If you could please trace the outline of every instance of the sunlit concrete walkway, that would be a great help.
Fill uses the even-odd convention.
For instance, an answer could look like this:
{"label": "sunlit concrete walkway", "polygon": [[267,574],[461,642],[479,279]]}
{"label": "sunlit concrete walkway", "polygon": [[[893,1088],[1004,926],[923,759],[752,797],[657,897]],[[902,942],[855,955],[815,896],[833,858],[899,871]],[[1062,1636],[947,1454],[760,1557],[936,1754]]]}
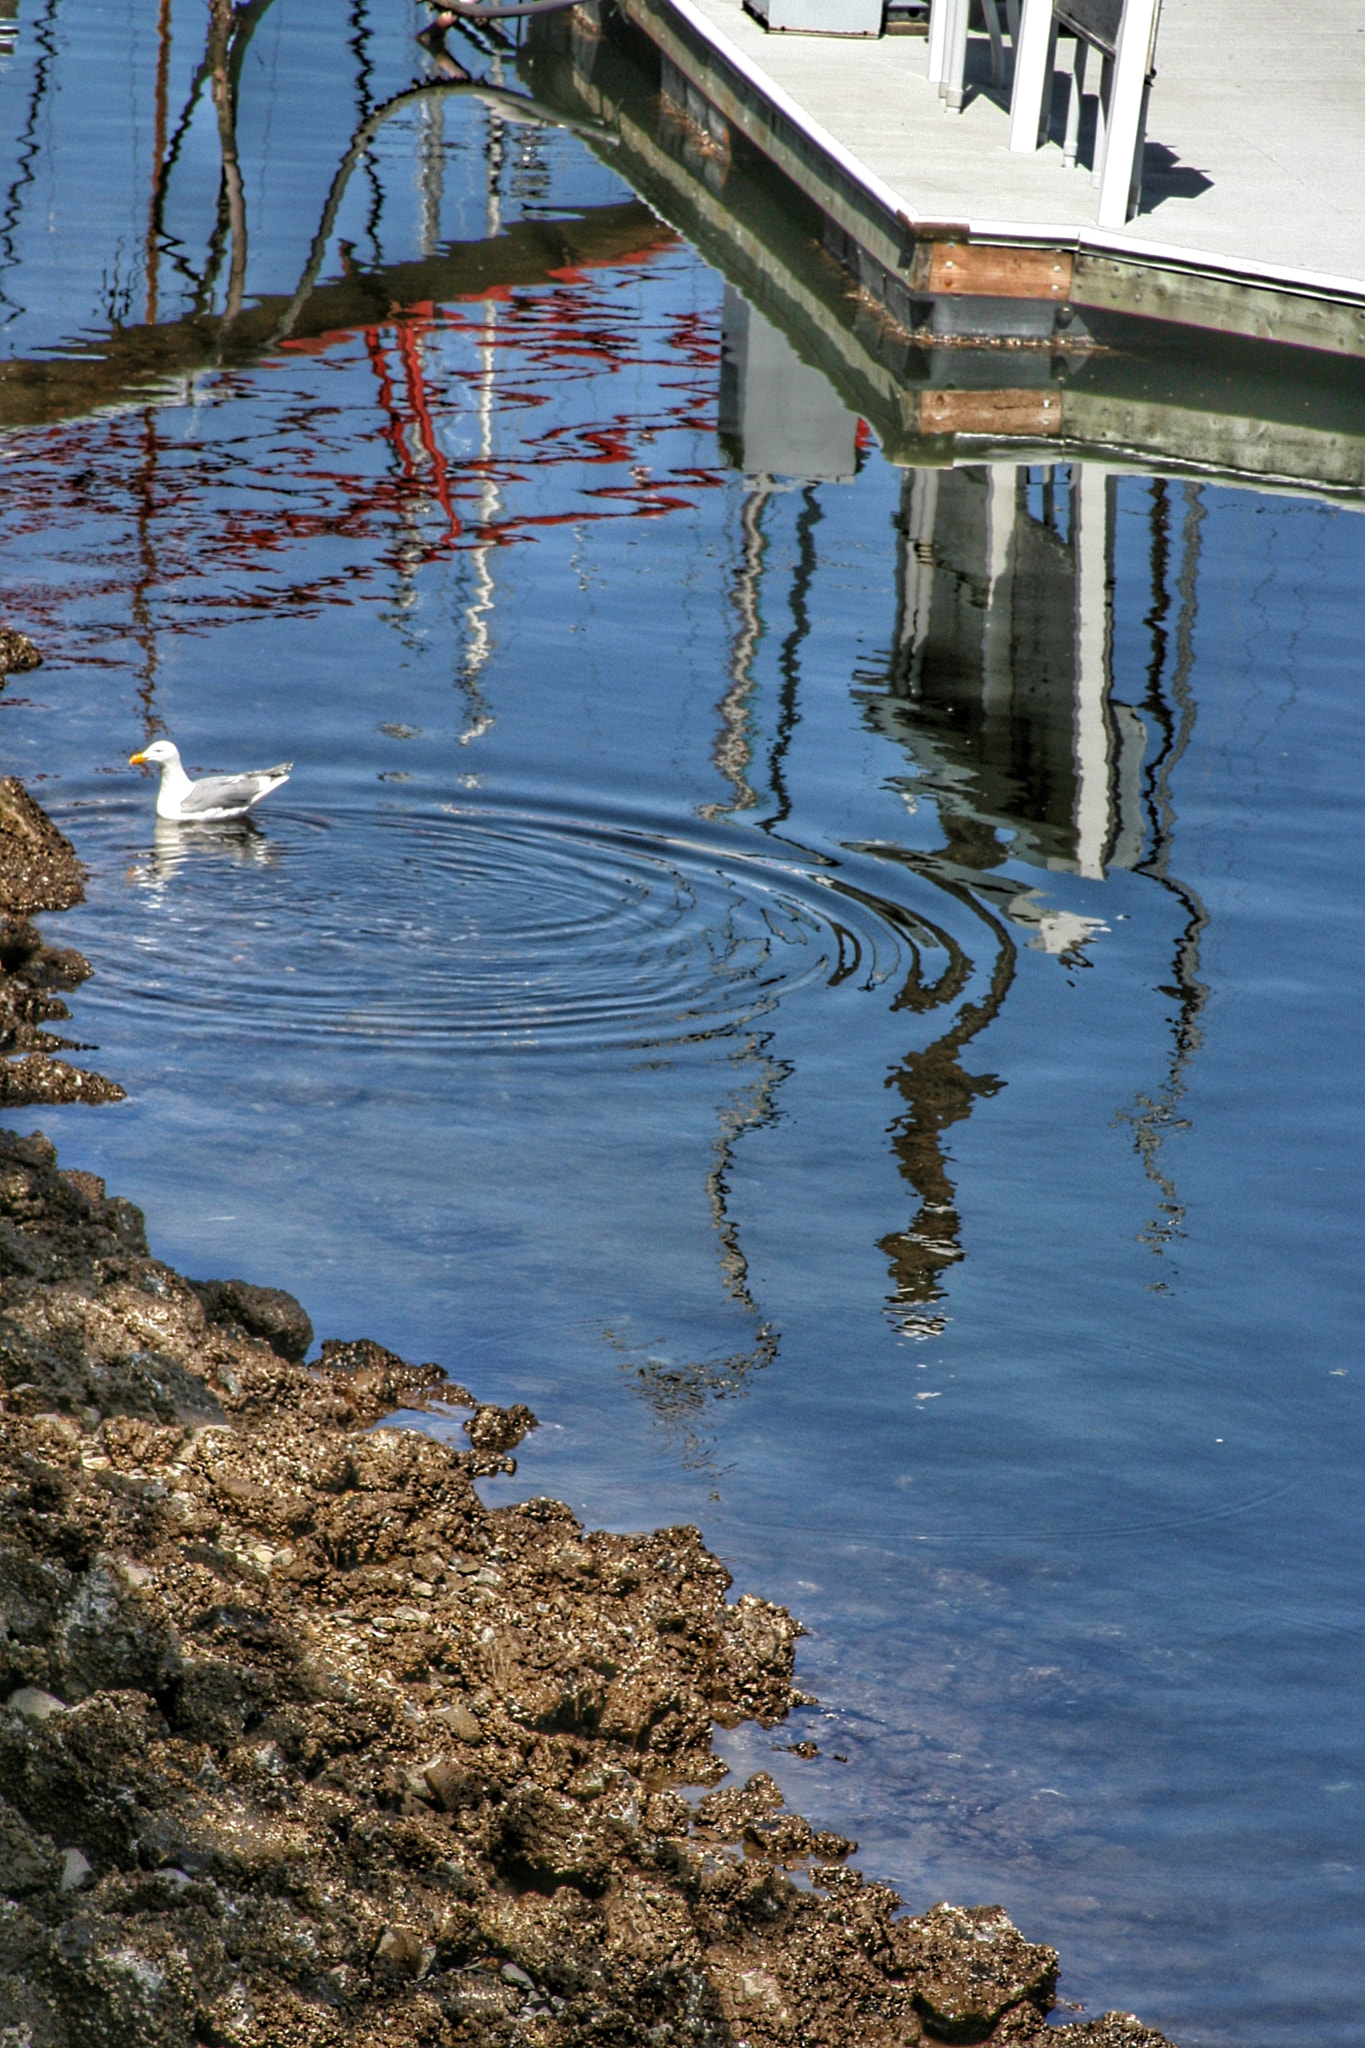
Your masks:
{"label": "sunlit concrete walkway", "polygon": [[1143,210],[1124,233],[1095,230],[1096,192],[1085,169],[1066,171],[1055,142],[1034,156],[1010,154],[1005,96],[990,89],[983,39],[975,39],[976,91],[962,115],[945,113],[927,79],[927,42],[905,36],[863,41],[766,33],[736,0],[666,0],[761,85],[789,102],[808,133],[836,149],[884,199],[916,220],[963,222],[979,236],[1017,235],[1211,263],[1241,276],[1365,294],[1365,0],[1318,0],[1310,7],[1273,0],[1165,0],[1149,119]]}

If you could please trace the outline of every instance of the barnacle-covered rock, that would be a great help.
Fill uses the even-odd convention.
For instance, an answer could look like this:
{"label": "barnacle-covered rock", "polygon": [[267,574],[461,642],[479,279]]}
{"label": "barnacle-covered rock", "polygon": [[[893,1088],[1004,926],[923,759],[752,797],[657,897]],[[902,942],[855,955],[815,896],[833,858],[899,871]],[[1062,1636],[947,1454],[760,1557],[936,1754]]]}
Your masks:
{"label": "barnacle-covered rock", "polygon": [[[840,1862],[854,1846],[791,1813],[766,1773],[692,1802],[682,1791],[725,1775],[710,1743],[715,1720],[778,1719],[800,1700],[791,1683],[798,1624],[752,1595],[731,1603],[728,1575],[692,1527],[632,1536],[589,1531],[553,1500],[488,1509],[473,1482],[528,1410],[479,1408],[465,1449],[448,1407],[476,1405],[434,1365],[412,1366],[371,1340],[325,1343],[318,1367],[299,1363],[304,1312],[286,1298],[236,1282],[191,1284],[150,1255],[140,1215],[90,1175],[62,1172],[46,1139],[0,1133],[0,2040],[60,2048],[378,2048],[382,2042],[540,2048],[903,2048],[932,2040],[1076,2048],[1163,2048],[1158,2037],[1121,2014],[1060,2031],[1046,2028],[1056,1954],[1026,1942],[995,1907],[902,1918],[898,1897]],[[425,1408],[421,1431],[386,1419]]]}

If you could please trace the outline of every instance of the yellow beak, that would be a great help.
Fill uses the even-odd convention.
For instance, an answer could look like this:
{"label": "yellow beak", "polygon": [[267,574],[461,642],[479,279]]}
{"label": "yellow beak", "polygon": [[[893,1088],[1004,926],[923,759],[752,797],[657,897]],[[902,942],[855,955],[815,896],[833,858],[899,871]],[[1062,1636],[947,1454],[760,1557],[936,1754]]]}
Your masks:
{"label": "yellow beak", "polygon": [[129,757],[129,765],[137,765],[145,763],[146,757],[144,753],[139,752]]}

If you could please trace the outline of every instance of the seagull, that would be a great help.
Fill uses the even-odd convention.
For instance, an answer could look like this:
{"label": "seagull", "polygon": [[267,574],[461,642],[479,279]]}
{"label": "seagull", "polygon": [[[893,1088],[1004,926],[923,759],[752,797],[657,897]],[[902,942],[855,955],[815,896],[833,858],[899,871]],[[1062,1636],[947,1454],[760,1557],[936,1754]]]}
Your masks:
{"label": "seagull", "polygon": [[293,763],[279,764],[269,769],[240,774],[211,776],[194,781],[185,773],[177,747],[168,740],[159,740],[130,757],[129,765],[152,764],[160,766],[161,776],[156,806],[157,818],[187,822],[211,822],[244,817],[253,806],[288,779]]}

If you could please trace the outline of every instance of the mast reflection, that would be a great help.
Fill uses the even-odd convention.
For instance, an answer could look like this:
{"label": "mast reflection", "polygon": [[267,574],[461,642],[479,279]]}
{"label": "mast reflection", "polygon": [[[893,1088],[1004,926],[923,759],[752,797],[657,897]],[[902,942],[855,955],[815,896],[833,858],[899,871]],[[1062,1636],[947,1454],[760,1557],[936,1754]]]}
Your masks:
{"label": "mast reflection", "polygon": [[[892,1121],[888,1133],[899,1170],[919,1197],[920,1207],[907,1228],[884,1236],[877,1246],[888,1258],[892,1290],[886,1304],[889,1318],[902,1335],[918,1339],[940,1334],[947,1320],[934,1306],[945,1297],[941,1276],[964,1256],[955,1187],[947,1170],[943,1133],[970,1115],[977,1101],[997,1094],[1005,1084],[996,1074],[970,1075],[961,1064],[962,1051],[996,1018],[1014,979],[1018,953],[1005,921],[944,869],[957,864],[952,840],[938,857],[907,857],[907,862],[973,911],[984,925],[994,952],[986,990],[978,1000],[963,1004],[949,1029],[922,1051],[911,1052],[887,1078],[886,1086],[900,1094],[906,1106]],[[894,1007],[925,1011],[953,1003],[974,974],[974,962],[945,932],[938,934],[949,961],[938,981],[925,986],[913,969]]]}
{"label": "mast reflection", "polygon": [[712,763],[731,788],[729,801],[699,806],[699,815],[711,819],[754,807],[759,797],[748,777],[753,757],[752,700],[757,684],[755,660],[764,631],[761,607],[761,582],[767,545],[762,516],[774,489],[772,477],[762,474],[748,479],[740,513],[739,553],[730,591],[737,621],[728,668],[728,685],[716,708],[719,726],[712,751]]}
{"label": "mast reflection", "polygon": [[1185,1213],[1175,1182],[1161,1161],[1166,1137],[1189,1126],[1177,1110],[1187,1088],[1189,1065],[1204,1041],[1200,1019],[1210,991],[1199,978],[1201,940],[1210,918],[1195,888],[1170,872],[1176,820],[1171,779],[1192,738],[1196,712],[1189,681],[1193,662],[1201,526],[1205,516],[1201,486],[1190,481],[1181,487],[1185,509],[1181,532],[1181,566],[1176,586],[1180,601],[1175,633],[1175,657],[1168,692],[1162,687],[1168,647],[1169,486],[1164,478],[1152,478],[1149,516],[1152,601],[1146,620],[1151,637],[1151,655],[1142,706],[1152,720],[1158,741],[1144,778],[1144,801],[1150,833],[1150,851],[1134,864],[1135,871],[1155,879],[1178,903],[1184,920],[1175,944],[1170,991],[1180,1006],[1172,1025],[1172,1053],[1165,1081],[1153,1095],[1141,1095],[1118,1119],[1132,1127],[1135,1149],[1159,1196],[1157,1211],[1139,1236],[1160,1257],[1182,1235]]}

